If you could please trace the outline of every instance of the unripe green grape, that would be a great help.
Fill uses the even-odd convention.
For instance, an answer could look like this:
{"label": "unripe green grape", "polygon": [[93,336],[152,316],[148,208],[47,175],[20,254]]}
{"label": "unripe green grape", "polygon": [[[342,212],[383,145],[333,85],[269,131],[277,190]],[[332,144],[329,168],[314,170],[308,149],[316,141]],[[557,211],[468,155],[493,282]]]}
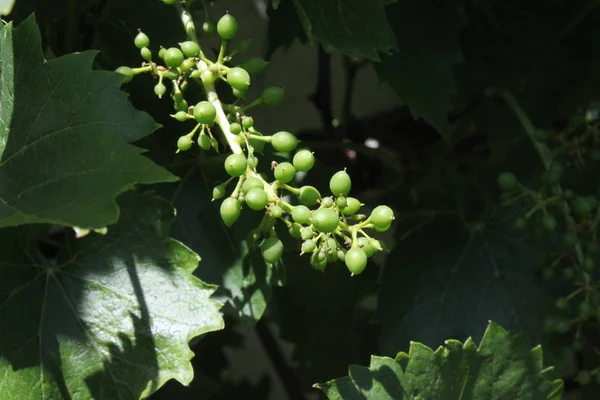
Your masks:
{"label": "unripe green grape", "polygon": [[283,213],[283,211],[281,207],[277,205],[275,205],[271,207],[269,211],[270,215],[274,218],[278,218],[282,217]]}
{"label": "unripe green grape", "polygon": [[134,74],[133,70],[129,67],[125,66],[121,66],[116,69],[115,72],[121,74],[123,77],[123,83],[128,83],[133,79],[134,75]]}
{"label": "unripe green grape", "polygon": [[198,139],[198,144],[201,149],[205,150],[209,150],[211,147],[211,139],[208,135],[204,134],[201,134]]}
{"label": "unripe green grape", "polygon": [[164,76],[170,80],[177,80],[179,77],[179,73],[177,69],[175,68],[170,68],[165,72]]}
{"label": "unripe green grape", "polygon": [[568,232],[564,234],[563,238],[563,242],[566,248],[572,249],[579,243],[579,239],[575,233]]}
{"label": "unripe green grape", "polygon": [[594,313],[594,308],[589,302],[585,301],[579,305],[579,314],[582,318],[586,318],[591,317]]}
{"label": "unripe green grape", "polygon": [[340,249],[337,250],[337,256],[340,261],[345,262],[345,256],[347,252],[345,249],[340,248]]}
{"label": "unripe green grape", "polygon": [[[317,270],[322,271],[326,268],[327,264],[327,257],[321,252],[313,252],[311,256],[310,261],[312,267]],[[320,257],[321,254],[323,254],[323,257]]]}
{"label": "unripe green grape", "polygon": [[500,174],[498,178],[498,183],[500,187],[504,190],[512,190],[516,188],[518,184],[518,180],[514,174],[510,172],[507,172]]}
{"label": "unripe green grape", "polygon": [[247,164],[248,162],[248,167],[251,169],[256,169],[256,168],[258,164],[258,158],[253,156],[249,157],[248,156]]}
{"label": "unripe green grape", "polygon": [[155,94],[160,98],[166,94],[167,89],[165,85],[163,83],[159,82],[159,83],[155,85],[154,90]]}
{"label": "unripe green grape", "polygon": [[178,0],[163,0],[163,3],[167,5],[171,5],[175,4]]}
{"label": "unripe green grape", "polygon": [[186,121],[189,117],[189,115],[184,111],[180,111],[173,115],[173,118],[180,122],[182,122]]}
{"label": "unripe green grape", "polygon": [[352,215],[359,211],[362,205],[360,201],[358,199],[351,197],[346,197],[346,206],[342,211],[344,215]]}
{"label": "unripe green grape", "polygon": [[244,202],[245,204],[246,199],[245,195],[242,193],[240,193],[238,197],[238,201],[243,204]]}
{"label": "unripe green grape", "polygon": [[232,88],[232,92],[234,96],[240,99],[245,99],[247,95],[247,90],[239,90],[235,88]]}
{"label": "unripe green grape", "polygon": [[293,164],[296,170],[302,172],[306,172],[310,171],[313,167],[315,162],[315,158],[313,153],[308,150],[300,150],[294,155],[293,160]]}
{"label": "unripe green grape", "polygon": [[251,82],[249,73],[243,69],[239,67],[234,67],[229,70],[226,77],[227,81],[232,88],[241,91],[248,91]]}
{"label": "unripe green grape", "polygon": [[230,126],[230,130],[232,134],[237,135],[242,132],[242,126],[238,123],[232,123]]}
{"label": "unripe green grape", "polygon": [[226,226],[230,227],[238,220],[241,213],[241,204],[237,198],[228,197],[221,203],[220,212],[221,217]]}
{"label": "unripe green grape", "polygon": [[329,237],[326,242],[328,251],[333,251],[333,252],[337,251],[337,250],[339,246],[335,238],[333,237]]}
{"label": "unripe green grape", "polygon": [[328,208],[332,207],[334,202],[332,198],[330,197],[326,197],[321,200],[321,206],[327,208]]}
{"label": "unripe green grape", "polygon": [[566,268],[561,271],[564,278],[568,280],[570,280],[574,278],[575,276],[575,270],[572,268]]}
{"label": "unripe green grape", "polygon": [[357,247],[354,247],[346,252],[344,261],[348,269],[353,275],[357,275],[363,272],[366,267],[367,263],[367,256],[365,252],[361,249]]}
{"label": "unripe green grape", "polygon": [[150,61],[152,58],[152,53],[150,49],[146,47],[144,47],[140,50],[140,54],[143,59],[147,61]]}
{"label": "unripe green grape", "polygon": [[311,222],[311,212],[308,208],[308,207],[301,205],[295,206],[292,212],[292,217],[295,222],[302,224],[310,224]]}
{"label": "unripe green grape", "polygon": [[339,223],[339,217],[338,213],[333,210],[329,208],[321,208],[313,211],[312,210],[311,221],[314,227],[319,231],[325,233],[331,233],[338,227]]}
{"label": "unripe green grape", "polygon": [[274,174],[276,180],[282,183],[288,183],[294,179],[296,173],[295,169],[291,163],[284,162],[277,165],[275,169]]}
{"label": "unripe green grape", "polygon": [[289,232],[292,237],[296,238],[300,238],[301,236],[300,231],[302,227],[301,225],[297,223],[293,223],[289,229]]}
{"label": "unripe green grape", "polygon": [[257,211],[264,209],[268,203],[268,197],[265,191],[261,188],[252,188],[246,195],[246,203],[252,210]]}
{"label": "unripe green grape", "polygon": [[376,229],[388,229],[394,219],[394,212],[390,207],[386,206],[378,206],[371,212],[370,219],[371,223],[375,226]]}
{"label": "unripe green grape", "polygon": [[306,240],[302,245],[301,249],[303,253],[312,253],[316,248],[316,242],[313,240],[309,240]]}
{"label": "unripe green grape", "polygon": [[188,105],[187,101],[184,99],[180,101],[175,103],[175,107],[176,111],[183,111],[187,113],[189,108]]}
{"label": "unripe green grape", "polygon": [[560,163],[553,163],[550,167],[548,171],[544,174],[544,180],[547,184],[552,185],[557,185],[561,181],[563,173],[563,169]]}
{"label": "unripe green grape", "polygon": [[186,58],[179,67],[182,72],[185,73],[195,67],[196,65],[195,61],[191,58]]}
{"label": "unripe green grape", "polygon": [[243,128],[247,130],[253,127],[254,125],[254,119],[251,117],[244,117],[242,120],[242,124]]}
{"label": "unripe green grape", "polygon": [[218,185],[213,188],[213,200],[217,200],[224,197],[226,194],[226,186],[224,185]]}
{"label": "unripe green grape", "polygon": [[351,179],[347,172],[345,171],[340,171],[334,174],[330,180],[330,189],[332,193],[336,196],[347,196],[351,189]]}
{"label": "unripe green grape", "polygon": [[560,310],[565,310],[568,308],[569,304],[569,302],[567,298],[561,297],[562,298],[558,298],[555,303],[556,307]]}
{"label": "unripe green grape", "polygon": [[194,108],[193,114],[196,121],[202,124],[209,124],[209,125],[213,123],[216,117],[216,109],[213,104],[207,101],[198,102]]}
{"label": "unripe green grape", "polygon": [[268,62],[261,58],[257,57],[253,57],[244,61],[240,66],[245,70],[251,75],[257,75],[261,73],[265,69],[268,64]]}
{"label": "unripe green grape", "polygon": [[586,197],[582,196],[576,196],[571,202],[571,206],[574,212],[579,215],[582,216],[586,216],[592,211],[593,207],[591,203]]}
{"label": "unripe green grape", "polygon": [[519,217],[515,219],[513,223],[513,227],[518,230],[522,230],[526,228],[527,226],[527,222],[525,218]]}
{"label": "unripe green grape", "polygon": [[216,31],[216,25],[212,20],[208,20],[203,23],[202,28],[203,32],[208,35],[214,34]]}
{"label": "unripe green grape", "polygon": [[346,207],[347,203],[346,197],[342,196],[338,196],[336,200],[336,206],[341,210],[342,210]]}
{"label": "unripe green grape", "polygon": [[262,255],[266,262],[273,264],[279,261],[283,254],[284,247],[282,242],[276,237],[270,237],[264,240],[261,246],[261,251]]}
{"label": "unripe green grape", "polygon": [[247,161],[245,156],[241,154],[230,154],[225,161],[224,166],[225,164],[225,169],[230,176],[237,177],[242,175],[247,169]]}
{"label": "unripe green grape", "polygon": [[280,131],[272,136],[271,143],[274,149],[279,152],[291,152],[297,147],[298,143],[298,139],[294,135],[289,132],[284,131]]}
{"label": "unripe green grape", "polygon": [[304,186],[300,188],[300,192],[298,196],[300,203],[308,207],[315,206],[321,199],[321,195],[315,187],[311,186]]}
{"label": "unripe green grape", "polygon": [[587,370],[582,370],[577,373],[575,380],[581,385],[586,386],[590,384],[592,379],[591,373]]}
{"label": "unripe green grape", "polygon": [[196,57],[200,52],[200,48],[198,44],[193,41],[186,41],[179,44],[183,53],[186,57]]}
{"label": "unripe green grape", "polygon": [[167,66],[172,68],[176,68],[180,66],[184,60],[184,56],[182,52],[177,48],[174,47],[167,49],[164,54],[164,60]]}
{"label": "unripe green grape", "polygon": [[314,232],[312,228],[310,227],[302,227],[300,231],[301,238],[304,240],[312,239],[314,236]]}
{"label": "unripe green grape", "polygon": [[218,22],[216,28],[219,35],[223,40],[229,40],[233,39],[236,35],[238,30],[238,22],[233,16],[229,14],[225,14]]}
{"label": "unripe green grape", "polygon": [[262,189],[264,189],[264,184],[262,180],[256,177],[252,176],[250,176],[243,182],[242,187],[242,192],[247,193],[251,190],[255,188]]}
{"label": "unripe green grape", "polygon": [[262,239],[262,235],[260,229],[256,228],[249,231],[247,239],[246,239],[251,248],[255,249],[258,242],[258,241]]}
{"label": "unripe green grape", "polygon": [[591,272],[593,271],[595,267],[595,263],[593,258],[588,256],[587,256],[582,260],[582,264],[581,265],[584,271]]}
{"label": "unripe green grape", "polygon": [[146,48],[150,45],[150,41],[147,35],[141,31],[139,31],[139,32],[135,38],[134,41],[135,46],[139,49]]}
{"label": "unripe green grape", "polygon": [[190,149],[193,143],[192,139],[189,135],[186,135],[182,136],[178,139],[177,146],[180,151],[186,151]]}
{"label": "unripe green grape", "polygon": [[542,226],[545,230],[549,231],[553,231],[556,229],[557,223],[556,219],[551,215],[545,215],[542,219]]}
{"label": "unripe green grape", "polygon": [[285,94],[283,88],[276,86],[268,87],[263,90],[261,97],[262,103],[268,106],[273,107],[279,106],[283,101]]}
{"label": "unripe green grape", "polygon": [[367,257],[371,257],[374,254],[375,250],[368,239],[365,237],[359,237],[357,241],[358,246],[364,251],[367,256]]}

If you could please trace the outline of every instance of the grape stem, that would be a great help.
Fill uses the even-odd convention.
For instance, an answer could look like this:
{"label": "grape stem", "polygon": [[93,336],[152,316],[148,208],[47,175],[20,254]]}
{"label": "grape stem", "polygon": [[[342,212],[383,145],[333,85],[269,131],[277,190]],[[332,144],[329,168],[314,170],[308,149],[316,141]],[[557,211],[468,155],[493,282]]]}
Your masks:
{"label": "grape stem", "polygon": [[[553,159],[551,151],[545,144],[538,142],[535,138],[536,129],[531,120],[511,92],[507,90],[503,90],[500,94],[509,107],[513,112],[521,124],[525,132],[531,141],[546,171],[550,169]],[[569,232],[576,233],[577,229],[575,222],[571,216],[571,211],[568,202],[564,200],[562,206],[563,213],[566,225],[568,228]],[[580,243],[575,246],[576,256],[580,264],[583,260],[583,253]],[[562,187],[558,184],[553,187],[555,194],[561,196],[563,193]]]}

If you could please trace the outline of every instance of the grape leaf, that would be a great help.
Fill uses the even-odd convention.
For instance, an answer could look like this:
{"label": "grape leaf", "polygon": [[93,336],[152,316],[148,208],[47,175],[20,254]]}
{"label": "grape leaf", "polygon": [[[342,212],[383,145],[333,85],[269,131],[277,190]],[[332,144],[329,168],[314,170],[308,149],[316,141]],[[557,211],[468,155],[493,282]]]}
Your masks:
{"label": "grape leaf", "polygon": [[[248,233],[260,223],[261,214],[244,207],[240,219],[229,229],[222,222],[219,211],[221,200],[211,201],[213,184],[209,184],[203,174],[203,170],[196,168],[189,171],[177,186],[169,185],[161,194],[170,199],[179,213],[173,228],[173,236],[187,245],[201,256],[205,262],[205,267],[197,270],[196,275],[204,281],[220,285],[215,297],[227,303],[233,309],[233,313],[248,327],[253,326],[262,316],[271,297],[272,291],[271,284],[277,281],[278,269],[265,264],[260,251],[250,249],[246,241]],[[206,172],[206,176],[218,176],[223,173],[222,163],[218,162],[216,166],[220,171],[213,170]]]}
{"label": "grape leaf", "polygon": [[43,60],[40,33],[33,16],[13,30],[12,23],[4,27],[0,46],[1,62],[2,107],[12,111],[11,115],[3,111],[0,120],[0,131],[4,136],[0,143],[0,227],[40,222],[88,228],[100,228],[115,222],[118,217],[118,208],[114,200],[117,195],[138,183],[151,183],[176,180],[175,176],[140,154],[143,150],[128,144],[150,134],[159,127],[148,114],[136,111],[119,89],[122,77],[112,72],[90,70],[95,52],[74,53],[48,62]]}
{"label": "grape leaf", "polygon": [[466,22],[460,5],[455,1],[442,1],[426,2],[418,0],[403,0],[389,8],[389,17],[392,22],[398,43],[398,51],[393,54],[382,58],[382,62],[375,65],[380,79],[389,83],[403,102],[409,107],[415,119],[422,118],[434,127],[445,139],[449,139],[451,126],[448,120],[448,112],[452,105],[457,88],[453,73],[453,67],[463,61],[459,41],[459,30]]}
{"label": "grape leaf", "polygon": [[[380,60],[379,52],[386,54],[397,48],[394,33],[387,20],[384,9],[392,0],[379,0],[366,2],[362,0],[338,0],[334,1],[316,0],[294,0],[298,14],[306,32],[311,32],[322,44],[327,49],[335,49],[353,58],[366,58],[376,61]],[[307,34],[310,41],[311,35]]]}
{"label": "grape leaf", "polygon": [[11,12],[15,2],[15,0],[0,0],[0,15],[7,15]]}
{"label": "grape leaf", "polygon": [[[395,354],[398,344],[416,338],[428,346],[436,346],[447,337],[466,338],[469,334],[477,339],[482,335],[480,328],[485,321],[492,319],[512,330],[524,333],[524,338],[531,344],[542,343],[543,321],[548,311],[553,309],[552,295],[536,273],[534,267],[541,256],[542,250],[529,243],[528,233],[511,229],[516,213],[498,211],[493,215],[476,223],[465,223],[458,214],[427,215],[411,221],[413,232],[406,240],[400,241],[386,262],[379,302],[379,315],[382,325],[381,348],[384,354]],[[408,227],[399,231],[410,232]]]}
{"label": "grape leaf", "polygon": [[478,348],[470,337],[464,344],[456,340],[448,340],[435,351],[421,343],[411,342],[409,353],[399,353],[395,359],[373,356],[369,367],[350,365],[348,377],[337,379],[315,386],[323,390],[329,399],[427,399],[460,400],[479,399],[498,400],[502,399],[545,400],[557,400],[561,398],[564,384],[560,379],[554,379],[553,367],[543,369],[541,345],[528,351],[518,336],[513,336],[492,321],[488,326]]}
{"label": "grape leaf", "polygon": [[216,288],[199,280],[192,275],[200,258],[188,248],[167,236],[174,216],[173,209],[163,200],[153,196],[128,193],[119,198],[123,213],[117,225],[110,227],[106,236],[93,235],[70,242],[74,256],[65,262],[57,264],[37,258],[30,246],[35,245],[37,225],[0,230],[3,257],[0,263],[0,373],[3,377],[0,387],[4,399],[57,399],[61,398],[136,399],[150,394],[171,378],[187,385],[193,379],[193,370],[189,361],[194,356],[187,343],[198,335],[223,328],[218,303],[210,298]]}

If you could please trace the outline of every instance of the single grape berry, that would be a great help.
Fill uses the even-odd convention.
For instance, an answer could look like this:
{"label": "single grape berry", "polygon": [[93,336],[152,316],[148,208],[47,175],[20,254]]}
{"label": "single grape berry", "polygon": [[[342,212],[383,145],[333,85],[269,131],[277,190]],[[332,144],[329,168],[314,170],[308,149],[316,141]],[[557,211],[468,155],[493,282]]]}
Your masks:
{"label": "single grape berry", "polygon": [[300,192],[298,196],[300,203],[308,207],[316,206],[321,198],[321,194],[315,187],[311,186],[304,186],[300,188]]}
{"label": "single grape berry", "polygon": [[252,188],[246,195],[246,202],[249,207],[253,210],[258,211],[264,209],[268,203],[268,197],[265,191],[261,188]]}
{"label": "single grape berry", "polygon": [[175,107],[176,111],[183,111],[187,113],[188,111],[188,104],[186,100],[184,99],[180,101],[175,103]]}
{"label": "single grape berry", "polygon": [[186,73],[187,72],[196,66],[194,59],[190,58],[186,58],[182,63],[179,68],[182,73]]}
{"label": "single grape berry", "polygon": [[324,271],[327,265],[327,258],[325,254],[321,252],[313,252],[311,256],[310,262],[312,267],[317,270],[320,271]]}
{"label": "single grape berry", "polygon": [[513,227],[518,230],[522,230],[526,228],[527,226],[527,222],[525,218],[519,217],[515,219],[513,223]]}
{"label": "single grape berry", "polygon": [[182,136],[178,139],[177,146],[180,151],[185,151],[190,149],[193,143],[192,139],[189,135],[186,135]]}
{"label": "single grape berry", "polygon": [[582,370],[577,373],[575,380],[581,385],[584,386],[591,384],[592,377],[591,373],[587,370]]}
{"label": "single grape berry", "polygon": [[165,73],[165,77],[170,80],[177,80],[179,77],[179,73],[176,68],[169,68]]}
{"label": "single grape berry", "polygon": [[238,22],[233,16],[229,14],[225,14],[217,23],[217,31],[220,37],[224,40],[229,40],[233,39],[236,35],[238,30]]}
{"label": "single grape berry", "polygon": [[184,56],[182,52],[177,48],[173,48],[166,49],[164,56],[164,60],[167,66],[172,68],[176,68],[180,66],[184,60]]}
{"label": "single grape berry", "polygon": [[254,120],[253,118],[248,116],[249,117],[244,117],[242,120],[242,124],[243,128],[247,130],[253,127],[254,125]]}
{"label": "single grape berry", "polygon": [[266,262],[273,264],[279,261],[283,254],[284,247],[282,242],[276,237],[270,237],[265,239],[261,245],[261,251],[262,255]]}
{"label": "single grape berry", "polygon": [[312,239],[314,236],[314,232],[312,228],[310,227],[302,227],[300,231],[300,235],[303,240],[305,240]]}
{"label": "single grape berry", "polygon": [[340,171],[334,174],[330,180],[330,189],[333,195],[338,196],[342,195],[343,196],[347,196],[351,189],[351,179],[345,170],[344,171]]}
{"label": "single grape berry", "polygon": [[187,120],[189,116],[188,115],[185,111],[179,111],[175,115],[171,116],[178,121],[181,122],[183,122]]}
{"label": "single grape berry", "polygon": [[545,173],[543,178],[546,183],[550,185],[555,185],[559,183],[560,183],[561,179],[562,179],[563,171],[562,165],[558,163],[553,163],[550,167],[548,171]]}
{"label": "single grape berry", "polygon": [[304,242],[301,247],[302,253],[312,253],[316,248],[316,243],[314,240],[310,240],[310,239]]}
{"label": "single grape berry", "polygon": [[346,197],[346,206],[342,211],[344,215],[352,215],[358,212],[362,205],[358,199],[351,197]]}
{"label": "single grape berry", "polygon": [[150,45],[150,41],[147,35],[141,31],[139,31],[139,32],[135,38],[134,41],[135,46],[139,49],[141,49],[149,46]]}
{"label": "single grape berry", "polygon": [[251,82],[249,73],[243,69],[239,67],[234,67],[229,70],[226,77],[227,81],[232,88],[241,91],[248,91]]}
{"label": "single grape berry", "polygon": [[194,109],[193,113],[194,117],[198,123],[205,124],[209,124],[209,125],[213,123],[216,117],[216,110],[212,103],[206,101],[202,101],[197,103]]}
{"label": "single grape berry", "polygon": [[140,54],[143,59],[147,61],[150,61],[152,58],[152,53],[150,49],[146,47],[144,47],[140,50]]}
{"label": "single grape berry", "polygon": [[273,107],[279,106],[283,101],[285,94],[284,89],[280,87],[275,86],[273,87],[268,87],[263,90],[261,97],[262,103],[268,106]]}
{"label": "single grape berry", "polygon": [[555,303],[556,307],[560,310],[565,310],[568,308],[569,302],[567,298],[561,297],[562,298],[558,298]]}
{"label": "single grape berry", "polygon": [[314,227],[319,231],[325,233],[331,233],[338,227],[339,223],[339,217],[338,213],[333,210],[329,208],[321,208],[312,212],[311,221]]}
{"label": "single grape berry", "polygon": [[365,237],[359,237],[357,241],[358,246],[364,251],[367,256],[367,257],[371,257],[374,253],[375,249],[371,244],[370,240]]}
{"label": "single grape berry", "polygon": [[216,25],[212,20],[208,20],[203,23],[202,28],[205,34],[210,35],[215,33],[216,31]]}
{"label": "single grape berry", "polygon": [[509,172],[505,172],[505,173],[500,174],[498,178],[498,183],[500,187],[504,190],[512,190],[516,188],[518,184],[518,181],[516,177],[513,173]]}
{"label": "single grape berry", "polygon": [[163,0],[163,3],[167,5],[171,5],[175,4],[177,0]]}
{"label": "single grape berry", "polygon": [[282,217],[283,213],[283,211],[281,207],[277,205],[275,205],[271,207],[269,211],[270,215],[274,218],[278,218]]}
{"label": "single grape berry", "polygon": [[245,156],[241,154],[230,154],[225,161],[225,169],[230,176],[237,177],[243,175],[247,168],[247,161]]}
{"label": "single grape berry", "polygon": [[556,219],[551,215],[545,215],[542,219],[542,226],[545,230],[549,231],[553,231],[556,229],[557,223]]}
{"label": "single grape berry", "polygon": [[240,66],[250,74],[254,76],[259,74],[265,69],[268,64],[268,62],[261,58],[257,57],[253,57],[244,61]]}
{"label": "single grape berry", "polygon": [[342,196],[340,196],[336,198],[336,205],[338,208],[338,209],[342,210],[346,207],[347,203],[346,197]]}
{"label": "single grape berry", "polygon": [[226,189],[225,185],[218,185],[213,188],[213,200],[217,200],[224,197],[226,193]]}
{"label": "single grape berry", "polygon": [[295,238],[301,238],[300,231],[302,227],[301,225],[297,223],[293,223],[289,228],[288,230],[291,236]]}
{"label": "single grape berry", "polygon": [[162,98],[162,96],[166,94],[167,89],[165,85],[163,83],[159,82],[159,83],[155,85],[154,90],[155,94],[160,98]]}
{"label": "single grape berry", "polygon": [[134,74],[133,70],[129,67],[125,66],[120,66],[122,67],[118,67],[115,71],[123,76],[123,83],[128,83],[133,79],[134,75]]}
{"label": "single grape berry", "polygon": [[367,256],[365,252],[361,249],[357,247],[354,247],[346,252],[344,260],[346,265],[348,269],[353,275],[357,275],[364,271],[366,267],[367,263]]}
{"label": "single grape berry", "polygon": [[255,188],[262,189],[264,189],[264,185],[261,179],[258,178],[253,176],[250,176],[243,182],[242,187],[242,192],[247,193],[251,190]]}
{"label": "single grape berry", "polygon": [[310,224],[311,222],[311,212],[308,208],[308,207],[302,205],[298,205],[293,209],[292,213],[292,217],[295,222],[302,224]]}
{"label": "single grape berry", "polygon": [[186,57],[196,57],[200,52],[200,48],[198,44],[192,41],[186,41],[179,44],[183,53]]}
{"label": "single grape berry", "polygon": [[296,171],[292,164],[286,162],[282,162],[284,163],[279,163],[275,169],[274,173],[276,180],[282,183],[287,183],[293,180],[296,173]]}
{"label": "single grape berry", "polygon": [[586,216],[592,211],[593,207],[592,203],[586,197],[582,196],[576,196],[571,202],[571,206],[574,212],[581,216]]}
{"label": "single grape berry", "polygon": [[300,150],[294,155],[293,160],[293,165],[297,171],[306,172],[310,171],[313,167],[315,162],[315,158],[313,153],[308,150]]}
{"label": "single grape berry", "polygon": [[208,150],[210,149],[212,144],[211,139],[208,135],[204,134],[201,134],[198,139],[198,144],[200,148],[204,150]]}
{"label": "single grape berry", "polygon": [[579,242],[579,240],[576,234],[571,232],[568,232],[564,234],[563,238],[563,242],[565,246],[569,249],[573,249]]}
{"label": "single grape berry", "polygon": [[280,131],[272,136],[271,143],[274,149],[279,152],[291,152],[297,147],[298,143],[298,139],[292,133],[284,131]]}
{"label": "single grape berry", "polygon": [[253,156],[249,156],[247,161],[248,163],[248,167],[251,169],[256,169],[256,168],[258,164],[258,158]]}
{"label": "single grape berry", "polygon": [[585,256],[583,260],[581,265],[584,271],[592,272],[593,271],[595,267],[595,263],[593,258],[589,256]]}
{"label": "single grape berry", "polygon": [[324,207],[328,208],[332,207],[334,202],[332,197],[326,197],[321,200],[321,206]]}
{"label": "single grape berry", "polygon": [[227,197],[222,203],[220,209],[220,214],[222,219],[226,226],[230,227],[237,221],[241,213],[241,204],[237,198]]}
{"label": "single grape berry", "polygon": [[370,219],[371,223],[378,229],[382,230],[386,230],[391,224],[395,217],[393,212],[391,208],[387,206],[378,206],[371,212]]}
{"label": "single grape berry", "polygon": [[232,134],[237,135],[242,132],[242,126],[238,123],[232,123],[230,126],[230,130]]}

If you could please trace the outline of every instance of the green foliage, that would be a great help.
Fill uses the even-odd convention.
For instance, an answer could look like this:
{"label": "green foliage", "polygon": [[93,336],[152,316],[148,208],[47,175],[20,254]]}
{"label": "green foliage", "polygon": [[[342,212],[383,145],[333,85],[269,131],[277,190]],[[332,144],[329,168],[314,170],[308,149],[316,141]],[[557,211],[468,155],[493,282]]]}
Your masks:
{"label": "green foliage", "polygon": [[324,391],[329,399],[432,399],[437,398],[446,400],[461,399],[552,399],[557,400],[562,397],[563,382],[553,378],[553,367],[543,368],[541,347],[538,346],[528,351],[519,338],[513,336],[494,323],[490,323],[487,328],[479,346],[470,338],[463,343],[456,340],[448,340],[435,351],[420,343],[412,342],[408,353],[399,353],[395,359],[373,356],[369,367],[350,366],[348,377],[336,379],[316,386]]}

